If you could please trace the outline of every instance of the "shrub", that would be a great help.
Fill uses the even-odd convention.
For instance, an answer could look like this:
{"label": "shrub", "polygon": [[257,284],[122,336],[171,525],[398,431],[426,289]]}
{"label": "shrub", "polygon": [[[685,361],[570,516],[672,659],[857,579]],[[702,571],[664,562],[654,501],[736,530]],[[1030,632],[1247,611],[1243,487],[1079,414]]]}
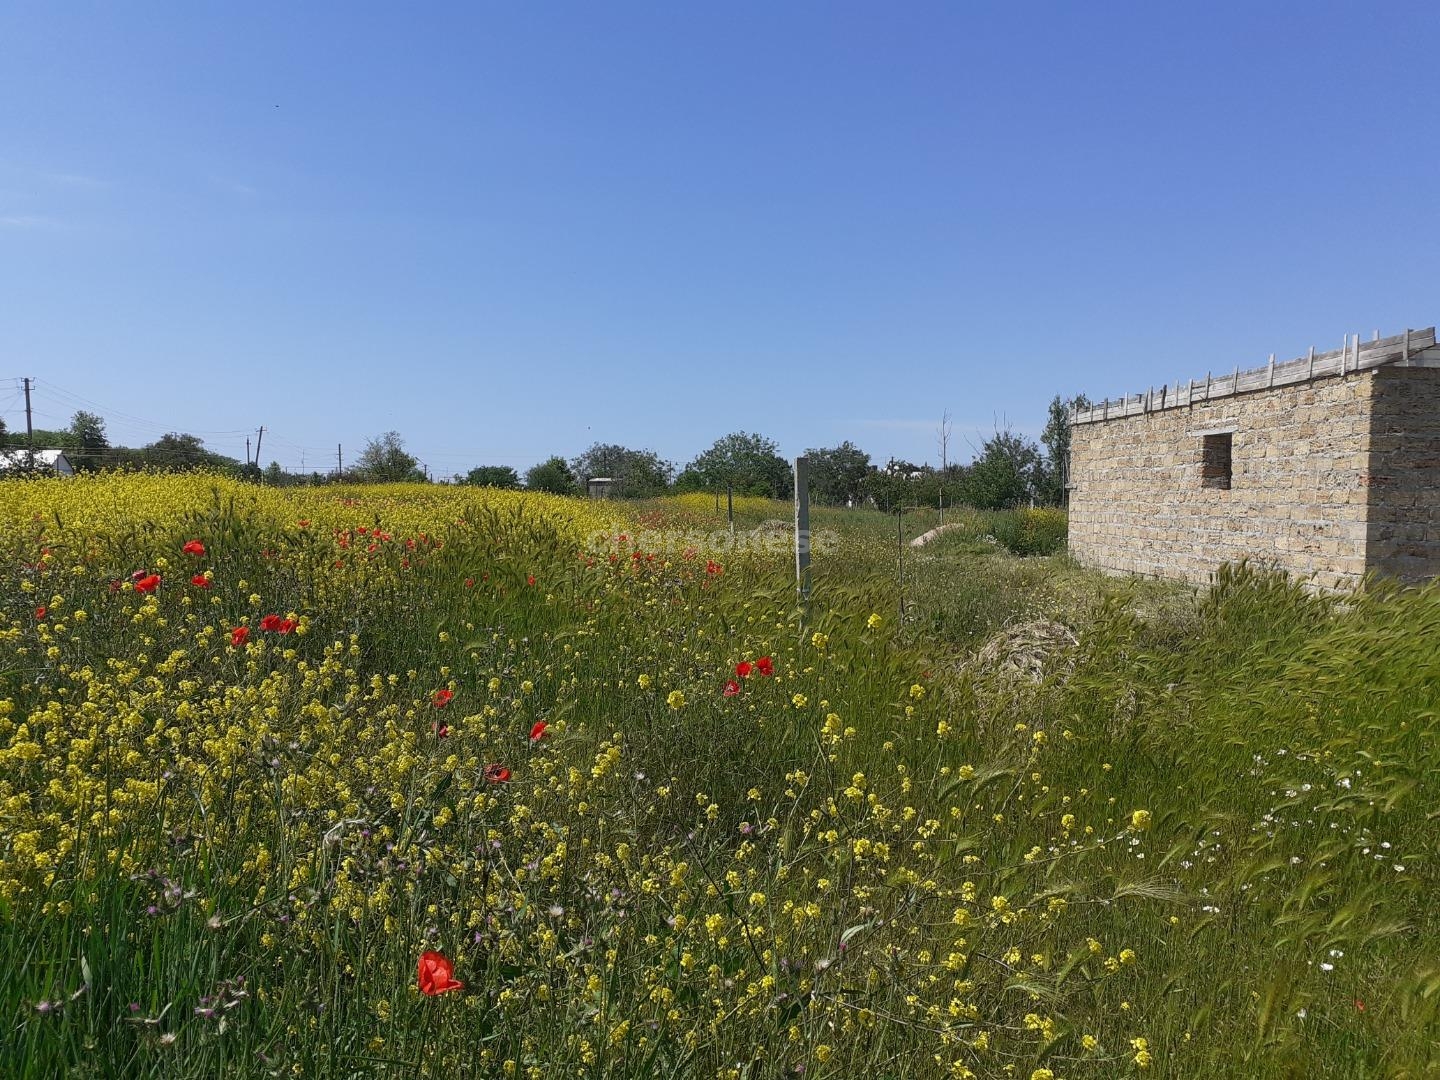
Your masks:
{"label": "shrub", "polygon": [[1067,514],[1060,509],[1023,509],[993,513],[990,532],[1008,551],[1023,556],[1056,554],[1065,550],[1068,532]]}

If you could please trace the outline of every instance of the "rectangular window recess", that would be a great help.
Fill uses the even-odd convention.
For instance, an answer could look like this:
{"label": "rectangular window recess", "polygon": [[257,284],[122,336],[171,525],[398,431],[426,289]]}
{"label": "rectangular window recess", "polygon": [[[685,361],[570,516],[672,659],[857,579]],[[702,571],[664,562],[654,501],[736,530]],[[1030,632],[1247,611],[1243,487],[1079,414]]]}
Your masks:
{"label": "rectangular window recess", "polygon": [[1204,434],[1202,449],[1202,487],[1229,490],[1232,485],[1232,432]]}

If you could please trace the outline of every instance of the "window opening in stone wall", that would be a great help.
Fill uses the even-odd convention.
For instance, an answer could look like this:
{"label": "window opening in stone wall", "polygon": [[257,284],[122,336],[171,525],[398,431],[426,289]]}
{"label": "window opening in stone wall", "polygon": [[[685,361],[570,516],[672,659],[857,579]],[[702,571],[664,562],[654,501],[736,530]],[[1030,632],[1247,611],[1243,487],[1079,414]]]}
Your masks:
{"label": "window opening in stone wall", "polygon": [[1203,435],[1202,460],[1202,487],[1229,490],[1232,485],[1232,433]]}

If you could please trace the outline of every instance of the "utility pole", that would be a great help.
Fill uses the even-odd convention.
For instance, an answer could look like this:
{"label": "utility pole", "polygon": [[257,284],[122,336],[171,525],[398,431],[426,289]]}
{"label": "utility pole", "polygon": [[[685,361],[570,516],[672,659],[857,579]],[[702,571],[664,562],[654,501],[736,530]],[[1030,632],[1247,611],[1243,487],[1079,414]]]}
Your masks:
{"label": "utility pole", "polygon": [[264,427],[263,425],[258,429],[257,438],[255,449],[255,457],[254,464],[259,469],[258,463],[261,455],[261,443],[263,439]]}
{"label": "utility pole", "polygon": [[342,445],[337,443],[337,480],[343,480],[343,466]]}
{"label": "utility pole", "polygon": [[27,450],[29,466],[33,469],[34,465],[33,422],[31,399],[31,387],[32,379],[24,376],[23,380],[24,386],[27,435]]}
{"label": "utility pole", "polygon": [[246,462],[247,466],[251,464],[252,460],[251,455],[251,442],[249,437],[247,435],[246,442]]}

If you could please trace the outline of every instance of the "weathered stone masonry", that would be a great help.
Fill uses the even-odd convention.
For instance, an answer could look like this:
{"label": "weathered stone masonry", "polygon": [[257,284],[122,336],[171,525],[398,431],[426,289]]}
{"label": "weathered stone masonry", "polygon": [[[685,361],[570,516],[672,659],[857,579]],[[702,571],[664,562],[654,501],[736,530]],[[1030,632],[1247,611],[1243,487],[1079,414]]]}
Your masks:
{"label": "weathered stone masonry", "polygon": [[1071,432],[1069,551],[1081,563],[1112,571],[1207,581],[1220,564],[1245,558],[1271,562],[1326,589],[1350,588],[1371,570],[1412,582],[1440,576],[1440,353],[1433,328],[1250,371],[1150,392],[1077,414]]}

